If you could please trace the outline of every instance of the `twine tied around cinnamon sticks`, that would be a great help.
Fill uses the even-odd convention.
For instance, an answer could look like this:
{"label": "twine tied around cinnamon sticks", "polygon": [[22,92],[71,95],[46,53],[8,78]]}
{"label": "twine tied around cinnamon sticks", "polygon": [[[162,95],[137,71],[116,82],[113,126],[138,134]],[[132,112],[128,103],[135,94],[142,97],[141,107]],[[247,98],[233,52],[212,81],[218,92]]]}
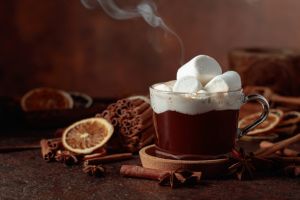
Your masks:
{"label": "twine tied around cinnamon sticks", "polygon": [[[102,117],[106,119],[111,122],[114,127],[114,134],[113,139],[117,139],[121,147],[126,151],[132,152],[136,152],[143,147],[149,144],[153,141],[154,137],[154,128],[152,120],[152,109],[146,97],[141,98],[127,98],[119,100],[117,102],[110,105],[101,114],[97,114],[96,117]],[[120,148],[119,146],[114,148]]]}

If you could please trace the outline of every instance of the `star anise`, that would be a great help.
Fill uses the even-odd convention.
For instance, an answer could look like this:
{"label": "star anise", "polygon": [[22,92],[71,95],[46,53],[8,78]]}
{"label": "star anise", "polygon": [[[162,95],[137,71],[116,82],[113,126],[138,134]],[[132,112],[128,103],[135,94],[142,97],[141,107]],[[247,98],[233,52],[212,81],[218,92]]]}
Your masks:
{"label": "star anise", "polygon": [[160,185],[165,186],[169,186],[172,188],[174,188],[182,186],[193,186],[199,183],[201,178],[201,172],[195,172],[185,169],[179,169],[168,173],[162,177],[161,178],[159,184]]}
{"label": "star anise", "polygon": [[255,169],[255,168],[252,162],[253,162],[253,156],[250,155],[245,153],[245,152],[241,147],[240,150],[233,149],[231,159],[233,163],[228,169],[229,171],[229,175],[231,175],[235,174],[238,179],[238,180],[253,179],[253,172]]}
{"label": "star anise", "polygon": [[68,151],[64,151],[58,150],[55,157],[56,161],[61,162],[69,166],[72,165],[77,164],[78,162],[78,160],[76,156],[70,152]]}
{"label": "star anise", "polygon": [[104,176],[105,170],[105,168],[101,165],[85,165],[83,168],[83,172],[86,173],[91,176],[101,177]]}

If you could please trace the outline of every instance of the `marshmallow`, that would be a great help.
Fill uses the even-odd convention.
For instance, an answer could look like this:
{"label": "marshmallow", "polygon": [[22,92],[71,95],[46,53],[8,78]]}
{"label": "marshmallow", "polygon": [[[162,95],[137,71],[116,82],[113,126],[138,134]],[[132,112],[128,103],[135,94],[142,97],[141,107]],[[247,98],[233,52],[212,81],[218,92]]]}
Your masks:
{"label": "marshmallow", "polygon": [[158,114],[163,113],[167,111],[175,111],[184,114],[193,115],[200,114],[215,110],[238,110],[243,103],[242,99],[243,95],[242,91],[238,91],[226,94],[221,93],[207,94],[195,93],[185,94],[166,92],[168,93],[163,93],[150,87],[151,108],[152,107],[154,112]]}
{"label": "marshmallow", "polygon": [[242,86],[241,81],[240,75],[237,72],[233,71],[229,71],[225,72],[222,76],[223,79],[225,80],[229,87],[229,91],[233,91],[240,90]]}
{"label": "marshmallow", "polygon": [[215,77],[205,85],[204,89],[208,91],[209,92],[222,92],[235,91],[241,89],[241,81],[240,77],[238,73],[234,71],[227,71],[227,72],[221,75],[219,75]]}
{"label": "marshmallow", "polygon": [[172,89],[175,84],[176,80],[172,80],[172,81],[165,82],[164,84],[165,84]]}
{"label": "marshmallow", "polygon": [[199,94],[206,94],[208,92],[206,90],[200,89],[200,90],[196,92]]}
{"label": "marshmallow", "polygon": [[166,83],[161,83],[163,84],[158,84],[153,87],[157,90],[164,91],[168,91],[166,92],[172,91],[172,88],[167,85]]}
{"label": "marshmallow", "polygon": [[199,55],[195,57],[178,69],[177,74],[177,79],[184,78],[182,77],[188,76],[192,76],[200,80],[201,84],[204,85],[208,82],[214,77],[221,74],[222,70],[218,62],[214,59],[208,56],[204,55]]}
{"label": "marshmallow", "polygon": [[202,87],[202,85],[199,80],[195,77],[191,76],[186,76],[181,78],[176,81],[173,87],[173,91],[176,92],[193,93],[199,91]]}
{"label": "marshmallow", "polygon": [[221,75],[214,77],[211,81],[206,84],[204,88],[205,88],[205,90],[211,93],[216,92],[225,92],[229,90],[229,88],[227,84],[223,78],[222,79],[222,75]]}

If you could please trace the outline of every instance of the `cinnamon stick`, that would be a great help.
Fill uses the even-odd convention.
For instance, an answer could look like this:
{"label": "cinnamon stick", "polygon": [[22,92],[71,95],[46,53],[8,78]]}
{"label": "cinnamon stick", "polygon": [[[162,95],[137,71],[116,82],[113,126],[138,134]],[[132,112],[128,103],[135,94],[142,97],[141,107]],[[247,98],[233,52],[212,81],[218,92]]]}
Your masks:
{"label": "cinnamon stick", "polygon": [[130,121],[132,121],[132,125],[130,126],[138,126],[139,124],[143,124],[143,120],[139,117],[138,116],[134,118]]}
{"label": "cinnamon stick", "polygon": [[120,120],[128,119],[133,117],[132,109],[122,109],[121,111],[121,115],[120,118],[121,116]]}
{"label": "cinnamon stick", "polygon": [[151,118],[147,120],[146,120],[141,123],[134,126],[130,128],[131,133],[136,132],[134,131],[138,131],[139,132],[144,130],[148,128],[153,125],[153,122]]}
{"label": "cinnamon stick", "polygon": [[145,111],[138,116],[138,118],[140,118],[146,120],[150,118],[152,118],[152,116],[153,112],[151,107],[149,106]]}
{"label": "cinnamon stick", "polygon": [[117,101],[116,104],[119,105],[123,106],[124,107],[129,107],[130,101],[129,99],[121,99]]}
{"label": "cinnamon stick", "polygon": [[135,137],[124,137],[124,142],[127,143],[131,143],[135,144],[139,141],[139,137],[137,136],[133,136]]}
{"label": "cinnamon stick", "polygon": [[62,142],[61,138],[54,138],[52,139],[48,139],[47,141],[48,145],[51,150],[57,150],[62,146]]}
{"label": "cinnamon stick", "polygon": [[195,172],[185,169],[180,169],[172,171],[170,171],[155,169],[144,168],[139,166],[129,165],[123,165],[120,170],[120,174],[127,177],[142,178],[146,179],[157,180],[159,181],[159,185],[164,186],[169,186],[173,188],[181,186],[191,186],[195,185],[199,183],[201,178],[202,172]]}
{"label": "cinnamon stick", "polygon": [[268,156],[284,148],[285,148],[290,145],[297,142],[300,142],[300,133],[298,133],[298,134],[294,136],[289,138],[276,143],[275,142],[273,146],[264,149],[260,149],[254,153],[256,156],[263,157]]}
{"label": "cinnamon stick", "polygon": [[152,142],[153,144],[154,139],[154,135],[153,135],[149,137],[144,140],[140,141],[138,146],[139,148],[140,149],[146,146],[147,145],[151,144]]}
{"label": "cinnamon stick", "polygon": [[150,126],[150,127],[143,129],[145,130],[139,131],[141,130],[136,130],[131,133],[125,136],[131,138],[131,137],[135,137],[135,136],[139,135],[140,141],[146,140],[144,139],[149,137],[148,136],[152,135],[153,134],[154,136],[154,126]]}
{"label": "cinnamon stick", "polygon": [[114,112],[112,111],[115,111],[116,107],[116,104],[114,103],[109,105],[108,106],[106,110],[110,111]]}
{"label": "cinnamon stick", "polygon": [[285,166],[293,164],[294,165],[300,165],[300,157],[291,157],[275,156],[269,156],[271,157],[267,157],[267,158],[277,162],[280,163],[280,164]]}
{"label": "cinnamon stick", "polygon": [[120,133],[124,136],[126,136],[127,135],[129,131],[127,127],[123,126],[120,128]]}
{"label": "cinnamon stick", "polygon": [[86,160],[93,159],[105,156],[107,153],[106,149],[104,148],[103,147],[100,151],[92,154],[86,155],[83,157],[83,160]]}
{"label": "cinnamon stick", "polygon": [[154,137],[155,131],[153,126],[149,128],[143,132],[139,142],[139,148],[141,148],[149,144],[154,140]]}
{"label": "cinnamon stick", "polygon": [[48,141],[49,140],[43,139],[40,142],[41,152],[42,156],[45,161],[49,162],[53,160],[55,156],[55,153],[48,144],[49,144]]}
{"label": "cinnamon stick", "polygon": [[96,114],[95,118],[96,117],[100,117],[107,118],[110,116],[110,111],[107,109],[105,110],[100,114]]}
{"label": "cinnamon stick", "polygon": [[132,102],[131,103],[134,107],[139,106],[146,101],[142,100],[143,99],[134,99],[130,101]]}
{"label": "cinnamon stick", "polygon": [[102,111],[104,112],[98,115],[97,113],[96,117],[102,117],[110,122],[111,122],[114,116],[112,112],[108,110],[104,110],[106,111]]}
{"label": "cinnamon stick", "polygon": [[285,105],[298,106],[296,107],[300,108],[300,97],[284,96],[279,95],[275,94],[274,93],[271,97],[271,101],[276,103],[280,103],[280,104]]}
{"label": "cinnamon stick", "polygon": [[0,153],[5,153],[17,151],[30,150],[35,149],[39,149],[42,147],[38,144],[26,144],[28,145],[24,145],[10,146],[1,146],[0,149]]}
{"label": "cinnamon stick", "polygon": [[295,125],[290,125],[288,126],[275,128],[274,132],[277,133],[282,134],[291,135],[296,131],[298,127],[297,124],[293,124]]}
{"label": "cinnamon stick", "polygon": [[126,117],[123,116],[119,118],[119,123],[121,127],[127,127],[131,126],[131,120],[130,120]]}
{"label": "cinnamon stick", "polygon": [[145,168],[140,166],[132,165],[122,165],[120,170],[120,174],[123,176],[130,177],[139,178],[143,178],[147,179],[156,180],[160,181],[162,178],[171,173],[168,171],[155,169]]}
{"label": "cinnamon stick", "polygon": [[117,102],[116,105],[116,111],[115,109],[116,116],[120,116],[125,112],[122,110],[128,110],[130,107],[130,101],[129,103],[126,99],[126,101]]}
{"label": "cinnamon stick", "polygon": [[[280,149],[280,150],[275,152],[276,154],[281,155],[287,156],[290,157],[296,157],[300,155],[300,153],[299,152],[289,148],[282,148],[284,149]],[[267,141],[263,141],[260,143],[260,147],[263,149],[268,148],[274,146],[274,143]]]}
{"label": "cinnamon stick", "polygon": [[90,159],[86,159],[84,163],[84,165],[98,165],[100,164],[113,162],[125,160],[132,159],[133,157],[132,153],[120,153],[118,154],[114,154],[105,156],[101,156]]}
{"label": "cinnamon stick", "polygon": [[146,102],[145,102],[140,105],[133,109],[133,113],[136,115],[140,115],[142,113],[148,108],[150,107],[150,104]]}
{"label": "cinnamon stick", "polygon": [[119,125],[119,122],[117,118],[112,118],[111,120],[111,124],[115,127]]}

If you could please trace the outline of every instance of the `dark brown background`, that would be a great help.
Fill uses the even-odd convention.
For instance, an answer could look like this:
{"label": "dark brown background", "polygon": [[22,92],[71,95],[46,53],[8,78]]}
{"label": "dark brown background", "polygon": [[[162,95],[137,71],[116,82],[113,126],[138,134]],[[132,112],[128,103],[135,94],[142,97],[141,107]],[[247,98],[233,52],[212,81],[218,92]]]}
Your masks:
{"label": "dark brown background", "polygon": [[[79,0],[0,0],[0,95],[21,95],[30,88],[41,86],[48,86],[85,92],[93,96],[104,97],[121,96],[136,93],[146,93],[149,85],[156,82],[174,79],[176,70],[179,66],[179,49],[174,37],[164,34],[161,30],[150,27],[141,18],[123,21],[116,21],[107,16],[102,9],[88,10],[82,6]],[[176,31],[183,40],[186,50],[186,60],[198,54],[208,54],[218,59],[225,70],[227,65],[227,54],[230,49],[243,46],[259,46],[299,48],[300,44],[300,1],[292,0],[197,0],[177,0],[161,1],[155,0],[160,14],[168,25]],[[131,6],[138,2],[132,0],[127,2],[122,1],[123,5]]]}

